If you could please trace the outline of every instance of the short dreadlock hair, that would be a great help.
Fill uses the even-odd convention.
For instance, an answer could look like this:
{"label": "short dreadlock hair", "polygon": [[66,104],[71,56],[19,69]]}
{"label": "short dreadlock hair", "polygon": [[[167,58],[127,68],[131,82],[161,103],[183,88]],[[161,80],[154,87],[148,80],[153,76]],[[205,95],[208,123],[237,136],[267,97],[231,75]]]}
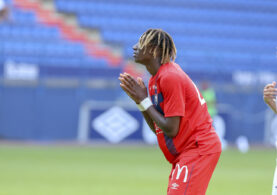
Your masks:
{"label": "short dreadlock hair", "polygon": [[161,56],[161,64],[164,64],[175,60],[177,52],[175,45],[171,36],[166,32],[161,29],[149,29],[144,33],[143,33],[139,40],[139,45],[140,49],[142,49],[146,47],[151,47],[154,49],[153,54],[154,57],[157,57],[157,53],[159,49],[160,50]]}

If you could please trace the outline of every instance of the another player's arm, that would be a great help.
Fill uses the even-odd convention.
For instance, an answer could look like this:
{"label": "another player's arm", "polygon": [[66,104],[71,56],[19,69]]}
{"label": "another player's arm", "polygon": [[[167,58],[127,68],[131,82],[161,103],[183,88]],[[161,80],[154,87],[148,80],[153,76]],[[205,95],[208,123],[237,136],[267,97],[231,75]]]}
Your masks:
{"label": "another player's arm", "polygon": [[275,88],[276,84],[276,82],[272,82],[272,83],[265,86],[264,89],[263,93],[264,97],[265,104],[266,102],[272,110],[277,114],[276,101],[277,89]]}
{"label": "another player's arm", "polygon": [[2,20],[6,20],[7,19],[9,14],[9,10],[7,6],[3,5],[1,6],[3,6],[2,9],[0,5],[0,23]]}
{"label": "another player's arm", "polygon": [[[155,122],[168,137],[175,137],[177,134],[179,129],[180,117],[165,117],[158,112],[153,105],[152,106],[147,109],[147,110],[143,112],[143,114],[147,122],[151,129],[155,132],[153,121]],[[139,79],[138,78],[138,82],[128,74],[121,74],[119,80],[121,81],[120,85],[122,88],[129,96],[132,99],[138,104],[147,97],[147,91],[145,86],[143,83],[143,86],[138,83],[143,82]]]}

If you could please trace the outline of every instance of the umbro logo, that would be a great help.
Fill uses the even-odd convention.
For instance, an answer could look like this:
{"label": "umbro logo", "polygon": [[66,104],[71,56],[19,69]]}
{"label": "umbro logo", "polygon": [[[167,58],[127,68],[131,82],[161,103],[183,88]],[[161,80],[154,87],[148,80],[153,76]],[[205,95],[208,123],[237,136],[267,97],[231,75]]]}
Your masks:
{"label": "umbro logo", "polygon": [[171,186],[171,189],[178,189],[179,185],[177,183],[173,183]]}
{"label": "umbro logo", "polygon": [[163,131],[159,129],[157,130],[156,131],[156,135],[163,133]]}

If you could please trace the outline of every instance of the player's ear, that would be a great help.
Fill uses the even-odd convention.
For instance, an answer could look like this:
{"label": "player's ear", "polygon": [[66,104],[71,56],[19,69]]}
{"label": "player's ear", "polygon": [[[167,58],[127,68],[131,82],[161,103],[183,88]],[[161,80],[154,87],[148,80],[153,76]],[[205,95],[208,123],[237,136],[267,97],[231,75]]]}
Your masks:
{"label": "player's ear", "polygon": [[147,47],[147,51],[145,51],[152,55],[154,55],[155,47],[151,45],[150,45]]}

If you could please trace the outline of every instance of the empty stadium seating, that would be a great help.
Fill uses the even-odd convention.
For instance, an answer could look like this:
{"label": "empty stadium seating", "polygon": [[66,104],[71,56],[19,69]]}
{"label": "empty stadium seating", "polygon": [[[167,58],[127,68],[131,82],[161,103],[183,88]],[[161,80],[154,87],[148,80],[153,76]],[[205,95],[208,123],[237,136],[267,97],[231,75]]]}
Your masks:
{"label": "empty stadium seating", "polygon": [[[131,1],[125,0],[109,0],[105,1],[95,0],[55,0],[55,4],[58,11],[68,13],[72,13],[76,15],[81,26],[99,29],[104,42],[121,45],[123,49],[123,56],[126,60],[132,57],[132,45],[136,43],[140,35],[148,28],[161,28],[169,32],[174,38],[178,52],[176,61],[186,70],[193,71],[228,72],[238,70],[249,70],[253,71],[266,70],[277,72],[276,46],[277,36],[277,3],[273,1],[266,1],[259,0],[242,2],[237,0],[214,0],[210,1],[198,0],[181,1],[177,0],[160,0],[144,1],[136,0]],[[84,41],[68,40],[59,27],[54,25],[47,25],[39,19],[36,12],[12,5],[12,21],[0,24],[0,52],[0,62],[10,59],[32,63],[39,63],[40,65],[83,66],[108,67],[110,62],[105,59],[106,54],[102,54],[103,58],[95,57],[91,55],[99,52],[88,52]],[[11,5],[15,2],[21,2],[14,0],[7,0]]]}
{"label": "empty stadium seating", "polygon": [[81,26],[99,29],[104,40],[108,42],[121,44],[124,48],[124,57],[129,59],[132,55],[132,45],[136,43],[140,35],[149,28],[161,28],[169,32],[173,37],[176,43],[178,51],[178,56],[176,61],[187,70],[197,71],[201,70],[215,72],[219,71],[226,72],[241,70],[259,71],[260,70],[277,71],[276,47],[277,35],[277,2],[257,0],[253,1],[223,0],[214,0],[210,1],[200,0],[191,0],[185,1],[181,0],[154,0],[150,1],[144,0],[109,0],[105,1],[95,0],[55,0],[57,8],[60,12],[73,13],[77,15]]}
{"label": "empty stadium seating", "polygon": [[95,46],[91,46],[89,41],[86,45],[82,41],[76,40],[71,40],[66,37],[67,34],[62,32],[63,29],[61,29],[56,25],[47,25],[40,21],[37,15],[34,11],[25,9],[17,6],[16,1],[8,0],[11,11],[10,19],[0,25],[0,65],[7,61],[13,61],[23,63],[37,64],[41,66],[59,66],[78,67],[107,68],[111,66],[112,62],[100,56],[95,55],[95,53],[101,51],[101,47],[96,50],[91,50]]}

